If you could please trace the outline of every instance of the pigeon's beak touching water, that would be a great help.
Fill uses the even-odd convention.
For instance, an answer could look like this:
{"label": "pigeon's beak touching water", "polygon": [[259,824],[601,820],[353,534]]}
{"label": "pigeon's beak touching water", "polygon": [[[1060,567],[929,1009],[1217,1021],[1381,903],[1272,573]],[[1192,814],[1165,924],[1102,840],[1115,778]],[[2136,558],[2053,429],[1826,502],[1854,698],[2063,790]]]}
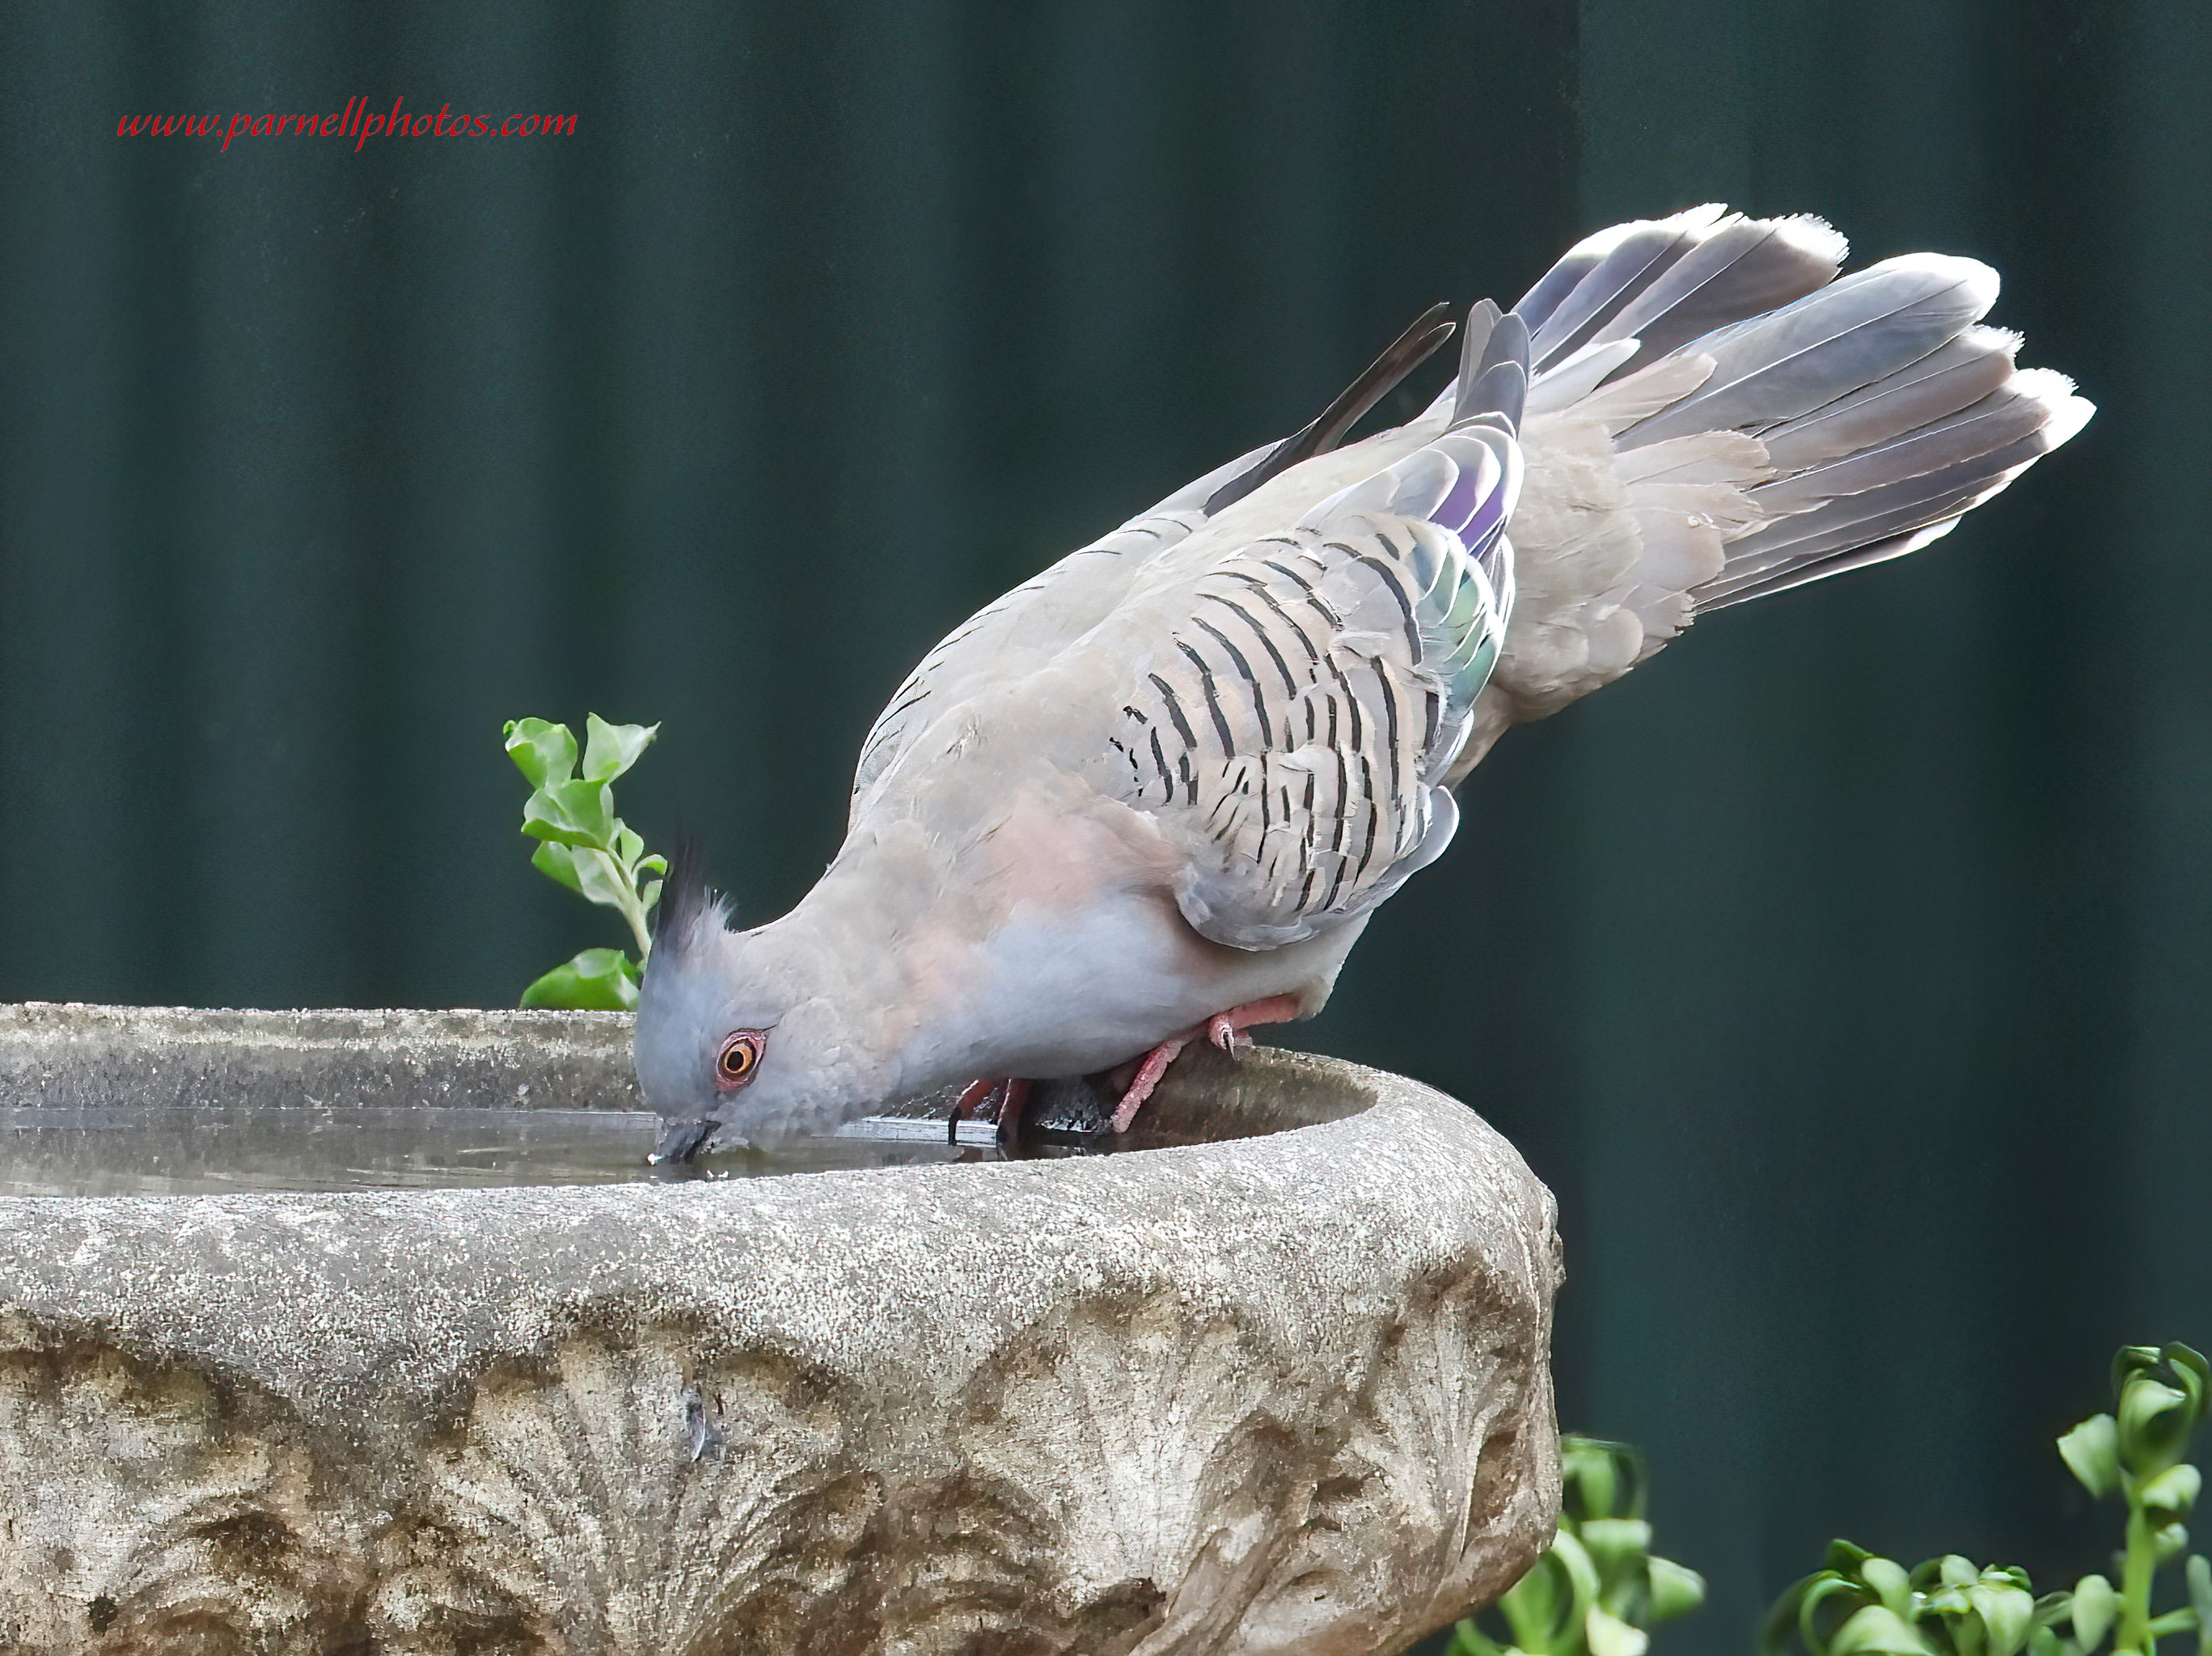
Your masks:
{"label": "pigeon's beak touching water", "polygon": [[666,1123],[658,1144],[647,1161],[653,1165],[666,1165],[688,1162],[702,1149],[720,1124],[702,1119],[686,1119]]}
{"label": "pigeon's beak touching water", "polygon": [[645,1103],[663,1119],[663,1135],[650,1160],[662,1165],[690,1159],[719,1134],[757,1145],[830,1131],[868,1099],[884,1096],[891,1071],[874,1061],[852,1007],[881,1001],[881,986],[864,981],[819,937],[818,895],[776,922],[741,932],[726,925],[726,905],[704,887],[687,847],[675,859],[665,881],[637,1010],[634,1049],[636,1077]]}

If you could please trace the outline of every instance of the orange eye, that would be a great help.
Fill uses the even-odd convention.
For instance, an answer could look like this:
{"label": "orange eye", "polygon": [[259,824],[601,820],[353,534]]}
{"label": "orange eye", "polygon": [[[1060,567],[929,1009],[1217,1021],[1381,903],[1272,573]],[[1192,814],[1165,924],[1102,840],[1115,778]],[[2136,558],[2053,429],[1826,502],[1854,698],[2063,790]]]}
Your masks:
{"label": "orange eye", "polygon": [[763,1049],[766,1037],[761,1031],[744,1030],[732,1033],[724,1042],[717,1059],[716,1080],[719,1090],[731,1090],[744,1086],[752,1078]]}

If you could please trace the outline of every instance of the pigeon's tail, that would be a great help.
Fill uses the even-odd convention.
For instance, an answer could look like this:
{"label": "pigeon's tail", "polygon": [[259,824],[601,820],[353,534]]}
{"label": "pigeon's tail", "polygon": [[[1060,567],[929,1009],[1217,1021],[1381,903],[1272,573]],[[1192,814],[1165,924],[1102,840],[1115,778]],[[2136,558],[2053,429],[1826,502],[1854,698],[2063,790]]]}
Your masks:
{"label": "pigeon's tail", "polygon": [[[2064,377],[2047,370],[2014,371],[2019,336],[1978,325],[1998,295],[1997,273],[1972,258],[1909,254],[1835,280],[1846,246],[1819,219],[1751,220],[1710,205],[1662,221],[1619,227],[1590,238],[1565,258],[1516,307],[1533,328],[1534,409],[1602,412],[1632,495],[1686,481],[1700,463],[1708,473],[1729,435],[1753,437],[1764,451],[1764,477],[1737,476],[1751,519],[1723,531],[1720,569],[1685,590],[1691,606],[1705,611],[1906,553],[1948,531],[1961,516],[2079,429],[2094,410]],[[1644,409],[1620,394],[1647,373],[1654,405]]]}
{"label": "pigeon's tail", "polygon": [[1966,511],[1996,494],[2034,462],[2079,431],[2095,410],[2065,376],[2051,370],[2014,368],[2020,336],[1976,325],[1960,330],[1928,355],[1914,357],[1871,329],[1865,361],[1829,384],[1841,393],[1758,432],[1775,476],[1747,493],[1763,521],[1728,543],[1723,571],[1691,594],[1698,611],[1710,610],[1905,555],[1949,532]]}
{"label": "pigeon's tail", "polygon": [[1530,331],[1532,369],[1523,431],[1534,518],[1511,525],[1525,578],[1485,729],[1553,712],[1649,656],[1700,613],[1887,559],[1924,545],[2080,428],[2094,410],[2059,373],[2014,368],[2018,336],[1980,325],[1998,292],[1996,273],[1975,260],[1923,252],[1896,258],[1838,279],[1844,240],[1815,218],[1755,220],[1711,207],[1601,232],[1570,252],[1515,307]]}

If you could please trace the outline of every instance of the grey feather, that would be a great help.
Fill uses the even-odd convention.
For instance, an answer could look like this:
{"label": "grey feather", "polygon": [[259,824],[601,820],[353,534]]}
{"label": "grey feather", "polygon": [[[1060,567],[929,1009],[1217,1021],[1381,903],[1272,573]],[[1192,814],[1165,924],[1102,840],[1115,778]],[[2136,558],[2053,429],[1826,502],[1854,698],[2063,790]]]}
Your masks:
{"label": "grey feather", "polygon": [[1778,555],[1795,561],[1828,552],[1842,551],[1926,525],[1963,510],[1957,501],[1976,500],[1983,488],[2043,454],[2048,447],[2038,430],[2000,447],[1936,470],[1911,476],[1834,500],[1783,520],[1730,546],[1746,548],[1747,563],[1771,563]]}
{"label": "grey feather", "polygon": [[1976,260],[1915,253],[1850,275],[1776,312],[1705,336],[1684,349],[1714,358],[1715,370],[1695,393],[1627,429],[1618,440],[1623,448],[1706,430],[1760,430],[1832,403],[1843,387],[1865,386],[1929,354],[1987,312],[1998,290],[1996,273]]}
{"label": "grey feather", "polygon": [[1516,430],[1522,417],[1528,387],[1531,339],[1526,323],[1517,313],[1508,313],[1496,321],[1486,337],[1484,348],[1472,376],[1462,376],[1451,421],[1455,426],[1486,413],[1500,414]]}
{"label": "grey feather", "polygon": [[[1612,238],[1611,245],[1533,330],[1532,362],[1538,371],[1568,357],[1627,303],[1647,288],[1695,246],[1711,220],[1699,221],[1692,214],[1668,220],[1622,227],[1622,231],[1601,233]],[[1515,310],[1527,318],[1526,306],[1536,297],[1534,291]]]}
{"label": "grey feather", "polygon": [[1926,356],[1761,434],[1771,461],[1779,470],[1794,470],[1834,460],[1971,405],[2004,384],[2013,375],[2013,358],[2021,343],[2020,336],[2002,329],[1972,325]]}
{"label": "grey feather", "polygon": [[1723,221],[1590,336],[1596,343],[1635,337],[1641,348],[1618,372],[1626,373],[1721,327],[1787,305],[1833,281],[1846,250],[1843,239],[1817,217],[1800,216],[1779,219]]}
{"label": "grey feather", "polygon": [[1723,576],[1697,591],[1700,607],[1707,610],[1771,587],[1774,577],[1808,572],[1825,560],[1955,518],[2001,489],[2014,475],[2054,446],[2039,428],[2013,442],[1935,471],[1899,479],[1783,520],[1761,533],[1769,538],[1745,538],[1741,557],[1733,557]]}
{"label": "grey feather", "polygon": [[1462,325],[1461,353],[1453,387],[1472,383],[1486,363],[1486,352],[1492,335],[1503,313],[1494,300],[1486,297],[1472,305]]}
{"label": "grey feather", "polygon": [[[1813,467],[1749,491],[1753,502],[1771,519],[1808,513],[1841,496],[1858,494],[1901,478],[1934,472],[1976,458],[2039,430],[2050,416],[2050,409],[2033,395],[2001,387],[1966,408],[1860,449],[1828,464]],[[1748,551],[1790,525],[1777,524],[1733,543]]]}
{"label": "grey feather", "polygon": [[1789,591],[1813,582],[1904,556],[1945,536],[1958,526],[1961,518],[1954,516],[1931,525],[1806,565],[1790,567],[1750,581],[1719,596],[1708,597],[1701,590],[1698,610],[1702,614]]}

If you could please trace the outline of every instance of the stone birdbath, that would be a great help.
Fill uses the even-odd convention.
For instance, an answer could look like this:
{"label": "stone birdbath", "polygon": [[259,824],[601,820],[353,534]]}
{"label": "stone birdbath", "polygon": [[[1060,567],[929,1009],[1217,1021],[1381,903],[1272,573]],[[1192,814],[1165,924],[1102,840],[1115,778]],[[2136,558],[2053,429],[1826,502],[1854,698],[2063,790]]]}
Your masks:
{"label": "stone birdbath", "polygon": [[[526,1147],[616,1133],[626,1175],[653,1137],[629,1078],[627,1021],[617,1015],[457,1012],[216,1012],[35,1004],[0,1009],[0,1174],[49,1193],[0,1195],[0,1651],[725,1656],[750,1653],[1363,1653],[1394,1650],[1503,1590],[1549,1541],[1558,1496],[1547,1341],[1559,1268],[1552,1200],[1510,1146],[1464,1106],[1412,1082],[1327,1059],[1268,1050],[1180,1065],[1151,1109],[1158,1148],[1109,1156],[964,1162],[674,1182],[513,1183],[512,1174],[424,1171],[375,1147],[437,1139],[460,1111]],[[335,1189],[204,1188],[227,1156],[252,1185],[255,1136],[276,1132],[337,1146]],[[40,1171],[70,1143],[94,1145],[62,1174]]]}

